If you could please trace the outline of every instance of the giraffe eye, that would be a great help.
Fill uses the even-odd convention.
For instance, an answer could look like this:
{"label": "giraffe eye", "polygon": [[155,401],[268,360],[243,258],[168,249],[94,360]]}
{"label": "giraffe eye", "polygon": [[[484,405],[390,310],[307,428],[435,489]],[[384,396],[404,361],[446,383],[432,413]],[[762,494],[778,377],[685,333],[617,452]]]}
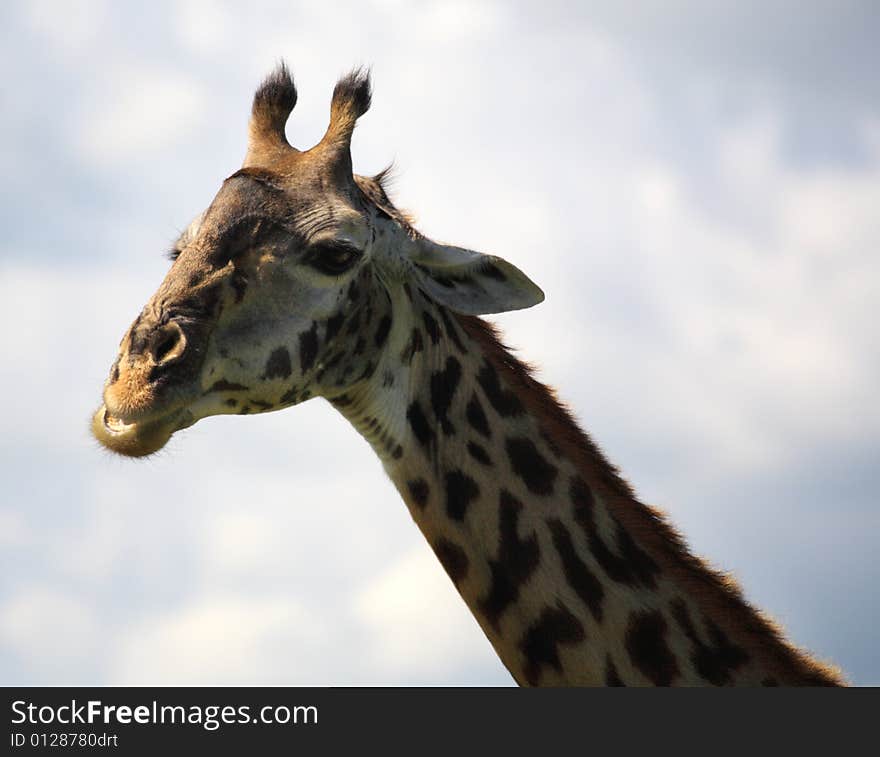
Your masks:
{"label": "giraffe eye", "polygon": [[333,276],[339,275],[349,269],[357,260],[361,254],[359,250],[346,242],[332,241],[315,244],[311,247],[307,256],[305,262],[322,273]]}

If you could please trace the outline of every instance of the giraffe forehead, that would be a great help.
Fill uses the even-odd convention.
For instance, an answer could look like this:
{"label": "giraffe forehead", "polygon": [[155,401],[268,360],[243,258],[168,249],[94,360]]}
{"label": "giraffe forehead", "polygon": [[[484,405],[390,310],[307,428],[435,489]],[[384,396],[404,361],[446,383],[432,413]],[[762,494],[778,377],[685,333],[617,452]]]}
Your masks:
{"label": "giraffe forehead", "polygon": [[197,220],[198,228],[186,230],[183,236],[198,237],[209,242],[219,238],[231,227],[243,219],[254,218],[270,219],[304,239],[337,233],[353,237],[364,237],[363,229],[367,224],[363,213],[343,195],[315,180],[271,174],[272,178],[267,178],[268,172],[239,171],[225,181],[207,209]]}

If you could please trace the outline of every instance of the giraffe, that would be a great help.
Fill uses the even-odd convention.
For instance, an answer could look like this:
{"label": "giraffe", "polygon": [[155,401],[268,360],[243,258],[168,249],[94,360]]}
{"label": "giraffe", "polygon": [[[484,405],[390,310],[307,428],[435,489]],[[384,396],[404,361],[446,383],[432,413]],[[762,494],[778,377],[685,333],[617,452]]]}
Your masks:
{"label": "giraffe", "polygon": [[790,644],[775,625],[747,602],[734,582],[693,555],[661,514],[641,501],[549,388],[507,349],[483,315],[531,307],[544,299],[543,292],[520,270],[502,258],[428,240],[391,201],[383,185],[385,173],[370,177],[353,174],[349,142],[356,122],[371,106],[370,75],[359,68],[339,80],[332,96],[329,128],[318,144],[303,152],[289,145],[284,129],[298,94],[283,62],[264,80],[253,98],[245,160],[175,243],[167,276],[123,337],[91,426],[96,439],[108,449],[126,456],[146,456],[162,448],[173,434],[210,415],[268,413],[320,396],[341,412],[372,446],[414,520],[516,683],[523,685],[843,685],[841,672]]}

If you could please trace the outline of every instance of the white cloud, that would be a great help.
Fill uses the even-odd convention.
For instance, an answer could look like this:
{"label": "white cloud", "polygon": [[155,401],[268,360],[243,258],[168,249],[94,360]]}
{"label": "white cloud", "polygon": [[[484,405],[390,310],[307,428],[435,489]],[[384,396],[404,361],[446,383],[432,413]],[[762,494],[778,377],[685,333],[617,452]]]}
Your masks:
{"label": "white cloud", "polygon": [[22,581],[11,595],[5,597],[0,609],[0,639],[5,650],[21,661],[29,672],[28,680],[50,681],[55,684],[71,684],[82,680],[82,660],[95,660],[98,649],[98,626],[94,608],[58,586],[34,581],[28,582]]}
{"label": "white cloud", "polygon": [[64,54],[80,54],[87,51],[92,44],[106,31],[108,4],[106,0],[82,0],[74,5],[64,0],[30,0],[20,4],[26,24],[54,46],[55,51]]}
{"label": "white cloud", "polygon": [[278,684],[309,681],[320,683],[319,668],[314,662],[319,649],[323,656],[329,655],[327,630],[319,618],[284,595],[260,597],[224,596],[200,596],[182,608],[171,608],[152,621],[148,620],[122,637],[109,679],[118,684],[165,685],[178,684],[183,681],[195,685],[235,685]]}
{"label": "white cloud", "polygon": [[499,30],[499,24],[503,23],[503,6],[496,3],[480,2],[465,2],[465,0],[426,3],[418,9],[418,17],[413,20],[412,27],[418,35],[423,35],[431,39],[456,41],[471,38],[480,38],[495,35]]}
{"label": "white cloud", "polygon": [[9,549],[27,547],[33,538],[22,512],[5,507],[0,509],[0,548]]}
{"label": "white cloud", "polygon": [[185,139],[203,125],[207,101],[203,88],[196,79],[182,71],[164,70],[154,67],[128,65],[113,69],[111,73],[101,75],[96,84],[100,91],[94,90],[81,113],[76,134],[77,146],[82,151],[84,160],[104,166],[116,166],[128,160],[145,161],[157,156],[165,157],[169,148]]}
{"label": "white cloud", "polygon": [[277,523],[270,518],[253,512],[229,512],[220,514],[208,524],[207,538],[209,554],[206,555],[206,560],[229,570],[259,570],[265,567],[265,556],[279,554],[282,537],[279,532]]}
{"label": "white cloud", "polygon": [[635,183],[636,199],[641,207],[655,222],[662,223],[666,220],[671,219],[680,211],[681,195],[681,182],[679,177],[667,167],[646,165],[637,175]]}
{"label": "white cloud", "polygon": [[[88,421],[90,410],[99,404],[101,386],[109,369],[107,354],[114,351],[125,329],[140,309],[138,302],[148,291],[135,272],[77,266],[65,267],[7,263],[0,267],[0,316],[15,327],[4,329],[0,337],[0,347],[7,354],[21,357],[0,363],[0,383],[16,389],[18,401],[10,405],[4,421],[23,439],[37,439],[44,446],[79,447],[88,444]],[[26,255],[10,249],[7,261],[26,259]],[[71,376],[70,366],[77,366]]]}
{"label": "white cloud", "polygon": [[431,551],[421,545],[406,554],[365,585],[355,600],[354,611],[365,632],[360,644],[368,650],[368,662],[377,683],[413,678],[424,680],[443,679],[447,671],[478,664],[485,658],[489,643]]}
{"label": "white cloud", "polygon": [[233,43],[236,26],[229,7],[220,0],[182,0],[174,4],[175,30],[184,46],[195,53],[206,56],[215,55],[230,47]]}
{"label": "white cloud", "polygon": [[[873,250],[880,235],[877,213],[880,163],[808,171],[786,162],[780,142],[780,115],[761,110],[719,135],[715,179],[737,221],[721,216],[699,195],[703,188],[677,164],[655,160],[633,163],[613,196],[630,195],[629,213],[614,242],[628,252],[604,263],[599,250],[581,264],[582,278],[565,278],[556,291],[572,303],[566,316],[583,324],[589,349],[570,350],[567,362],[561,353],[548,353],[573,387],[586,355],[593,387],[602,394],[584,399],[603,414],[608,405],[631,434],[644,434],[648,419],[679,438],[693,437],[698,455],[712,456],[711,475],[784,464],[799,452],[792,439],[853,436],[868,426],[877,428],[878,415],[870,401],[874,363],[870,309],[876,295]],[[633,286],[639,298],[633,302],[600,301],[599,305],[577,291],[605,265],[614,277],[610,285],[622,293]],[[639,322],[663,335],[659,340],[627,342]],[[621,322],[621,307],[642,307],[631,322]],[[531,340],[548,327],[536,316]],[[625,410],[604,397],[626,396]]]}
{"label": "white cloud", "polygon": [[880,115],[875,115],[863,118],[859,130],[874,156],[875,161],[880,159]]}

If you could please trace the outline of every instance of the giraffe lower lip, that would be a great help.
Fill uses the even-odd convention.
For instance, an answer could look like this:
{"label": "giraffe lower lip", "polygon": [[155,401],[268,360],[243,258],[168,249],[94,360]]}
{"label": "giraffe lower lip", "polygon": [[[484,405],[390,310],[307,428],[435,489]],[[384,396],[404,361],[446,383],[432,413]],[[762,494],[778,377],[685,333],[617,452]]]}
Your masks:
{"label": "giraffe lower lip", "polygon": [[111,416],[105,407],[103,415],[103,422],[108,431],[116,434],[123,433],[132,428],[135,424],[126,423],[117,417]]}
{"label": "giraffe lower lip", "polygon": [[94,436],[105,448],[122,455],[132,457],[140,457],[152,454],[162,448],[180,426],[177,422],[182,411],[176,410],[164,416],[141,422],[127,422],[113,416],[103,404],[93,416],[91,428]]}

